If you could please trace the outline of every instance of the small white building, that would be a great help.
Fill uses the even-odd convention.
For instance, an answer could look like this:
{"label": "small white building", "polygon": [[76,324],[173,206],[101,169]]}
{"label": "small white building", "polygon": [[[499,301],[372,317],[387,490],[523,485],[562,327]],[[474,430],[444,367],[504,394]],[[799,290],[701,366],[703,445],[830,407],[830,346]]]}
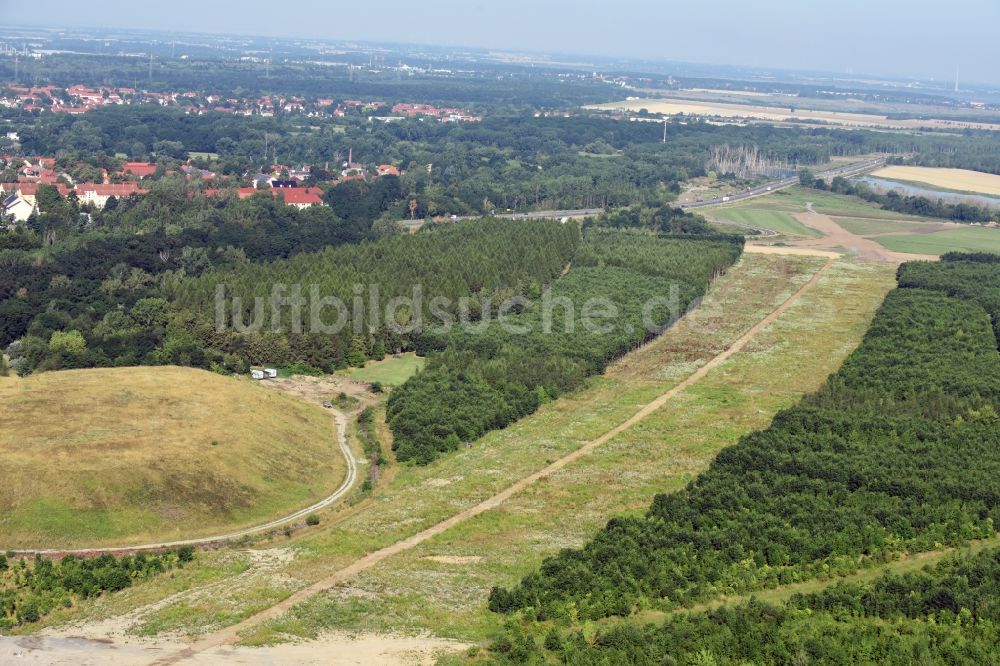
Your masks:
{"label": "small white building", "polygon": [[35,210],[36,205],[33,197],[22,196],[19,192],[14,192],[2,198],[2,212],[4,216],[8,216],[19,222],[23,222],[27,220]]}
{"label": "small white building", "polygon": [[264,380],[265,376],[264,370],[256,369],[251,369],[250,374],[252,379],[257,380]]}
{"label": "small white building", "polygon": [[263,371],[265,378],[277,378],[278,374],[277,369],[273,368],[265,368]]}

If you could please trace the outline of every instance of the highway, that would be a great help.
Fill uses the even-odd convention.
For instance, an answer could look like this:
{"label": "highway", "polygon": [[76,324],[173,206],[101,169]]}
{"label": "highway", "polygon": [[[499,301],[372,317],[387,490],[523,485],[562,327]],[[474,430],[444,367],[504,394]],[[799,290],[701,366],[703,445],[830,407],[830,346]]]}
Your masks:
{"label": "highway", "polygon": [[[680,204],[681,209],[688,210],[730,203],[768,194],[772,192],[794,186],[799,183],[798,175],[769,182],[745,191],[711,199]],[[840,167],[815,174],[817,178],[827,179],[838,176],[846,177],[860,174],[883,167],[886,162],[885,158],[878,158]]]}

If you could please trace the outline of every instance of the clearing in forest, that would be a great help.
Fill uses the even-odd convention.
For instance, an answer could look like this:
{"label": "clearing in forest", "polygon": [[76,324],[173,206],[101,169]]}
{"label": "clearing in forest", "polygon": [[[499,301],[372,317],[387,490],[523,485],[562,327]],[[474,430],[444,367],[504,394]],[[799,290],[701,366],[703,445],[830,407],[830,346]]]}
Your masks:
{"label": "clearing in forest", "polygon": [[385,386],[399,386],[424,366],[426,359],[412,352],[408,353],[389,356],[379,361],[368,361],[364,367],[345,372],[349,378],[356,381],[371,383],[377,382]]}

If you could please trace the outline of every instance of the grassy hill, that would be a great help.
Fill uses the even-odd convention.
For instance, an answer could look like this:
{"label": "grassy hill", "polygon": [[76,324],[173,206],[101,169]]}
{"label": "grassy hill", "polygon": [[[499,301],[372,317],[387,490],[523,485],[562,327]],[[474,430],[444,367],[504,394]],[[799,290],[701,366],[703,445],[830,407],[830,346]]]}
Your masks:
{"label": "grassy hill", "polygon": [[141,367],[51,372],[25,378],[0,378],[0,401],[3,405],[0,433],[0,549],[22,547],[60,547],[123,544],[193,537],[255,524],[300,508],[328,494],[343,480],[344,462],[335,442],[331,419],[323,410],[254,384],[198,370],[173,367]]}

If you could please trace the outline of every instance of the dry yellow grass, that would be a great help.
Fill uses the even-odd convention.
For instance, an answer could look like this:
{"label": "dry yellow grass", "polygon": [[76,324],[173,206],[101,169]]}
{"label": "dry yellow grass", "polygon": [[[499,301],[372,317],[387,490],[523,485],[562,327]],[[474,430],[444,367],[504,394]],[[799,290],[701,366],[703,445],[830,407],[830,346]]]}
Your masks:
{"label": "dry yellow grass", "polygon": [[345,465],[334,440],[331,419],[322,409],[251,383],[198,370],[174,367],[143,367],[52,372],[26,378],[0,378],[0,404],[4,404],[0,440],[0,548],[31,547],[60,547],[123,544],[210,535],[227,528],[247,526],[294,511],[328,494],[342,480]]}
{"label": "dry yellow grass", "polygon": [[910,166],[889,166],[871,173],[876,177],[921,183],[935,187],[964,192],[973,192],[1000,196],[1000,175],[962,169],[939,168]]}

